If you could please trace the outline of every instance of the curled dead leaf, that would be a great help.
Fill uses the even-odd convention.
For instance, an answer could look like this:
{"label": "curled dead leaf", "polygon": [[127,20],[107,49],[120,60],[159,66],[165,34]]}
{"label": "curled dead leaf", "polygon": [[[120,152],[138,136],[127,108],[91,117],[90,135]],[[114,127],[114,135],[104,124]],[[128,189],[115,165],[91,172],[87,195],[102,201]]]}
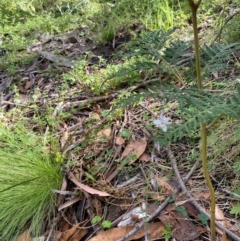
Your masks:
{"label": "curled dead leaf", "polygon": [[77,241],[81,240],[81,238],[85,236],[87,233],[88,232],[86,228],[82,229],[80,228],[83,227],[84,227],[86,223],[86,220],[85,222],[74,224],[76,225],[72,225],[74,226],[68,230],[62,234],[62,235],[59,241]]}
{"label": "curled dead leaf", "polygon": [[129,164],[131,164],[139,158],[144,152],[147,146],[147,142],[146,138],[144,138],[140,140],[132,140],[126,147],[121,156],[121,158],[123,158],[127,157],[131,155],[131,158]]}
{"label": "curled dead leaf", "polygon": [[119,136],[115,139],[117,140],[114,142],[118,145],[123,145],[125,143],[125,139],[123,137]]}
{"label": "curled dead leaf", "polygon": [[180,212],[176,211],[172,211],[167,215],[162,215],[160,216],[160,220],[166,225],[170,223],[172,226],[173,233],[173,237],[178,240],[182,240],[189,241],[196,240],[197,237],[199,237],[200,233],[197,228],[193,223],[191,220],[185,218]]}
{"label": "curled dead leaf", "polygon": [[107,140],[110,140],[111,138],[112,130],[110,129],[106,129],[101,131],[100,131],[97,136],[97,141],[101,140],[99,139],[102,138],[107,138]]}
{"label": "curled dead leaf", "polygon": [[32,241],[32,240],[29,230],[28,229],[23,232],[25,233],[23,233],[19,236],[18,237],[16,241]]}
{"label": "curled dead leaf", "polygon": [[139,158],[140,162],[141,161],[147,162],[151,160],[151,158],[147,153],[143,153]]}
{"label": "curled dead leaf", "polygon": [[70,172],[69,175],[69,179],[76,185],[81,189],[87,192],[88,193],[92,194],[96,194],[100,196],[109,196],[111,195],[105,192],[101,191],[100,191],[90,187],[79,182],[77,178],[73,175],[74,174]]}
{"label": "curled dead leaf", "polygon": [[[226,219],[222,211],[216,203],[215,208],[215,216],[216,220],[222,224],[222,225],[226,227],[227,221],[226,223]],[[221,234],[222,235],[221,240],[222,241],[227,241],[227,237],[225,232],[217,228],[217,232]]]}
{"label": "curled dead leaf", "polygon": [[[102,232],[97,235],[89,240],[90,241],[115,241],[120,238],[122,237],[132,230],[135,226],[127,226],[123,227],[113,228]],[[164,225],[160,222],[155,222],[153,223],[148,223],[147,226],[147,232],[148,232],[151,239],[151,240],[160,239],[163,235],[162,233],[164,229]],[[145,227],[144,227],[140,229],[129,238],[125,241],[135,240],[139,239],[145,236],[146,232]]]}

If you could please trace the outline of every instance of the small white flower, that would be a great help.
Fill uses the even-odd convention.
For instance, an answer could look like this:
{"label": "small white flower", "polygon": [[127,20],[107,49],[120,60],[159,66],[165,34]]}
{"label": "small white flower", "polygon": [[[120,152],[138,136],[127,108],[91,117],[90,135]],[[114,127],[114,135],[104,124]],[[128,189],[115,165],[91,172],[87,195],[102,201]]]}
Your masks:
{"label": "small white flower", "polygon": [[154,153],[151,153],[151,161],[154,162],[155,157]]}
{"label": "small white flower", "polygon": [[159,142],[155,143],[155,147],[159,153],[161,148],[161,147]]}
{"label": "small white flower", "polygon": [[146,209],[146,203],[144,202],[142,202],[142,210],[145,211]]}
{"label": "small white flower", "polygon": [[160,119],[154,120],[153,121],[154,125],[158,128],[161,128],[165,133],[167,130],[167,125],[170,125],[171,123],[169,120],[171,119],[164,116],[164,112],[162,110],[159,118]]}

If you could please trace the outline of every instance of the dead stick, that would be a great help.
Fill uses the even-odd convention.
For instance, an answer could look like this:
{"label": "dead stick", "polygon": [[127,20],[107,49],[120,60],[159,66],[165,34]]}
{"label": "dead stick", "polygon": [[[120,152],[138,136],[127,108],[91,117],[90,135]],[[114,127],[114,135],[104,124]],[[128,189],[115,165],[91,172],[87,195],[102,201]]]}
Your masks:
{"label": "dead stick", "polygon": [[[117,240],[115,241],[124,241],[130,237],[134,234],[145,225],[146,222],[149,222],[155,217],[166,207],[169,202],[169,201],[172,197],[173,196],[169,196],[155,211],[154,213],[145,220],[144,220],[137,225],[128,233],[124,236]],[[198,160],[193,166],[187,176],[184,178],[184,182],[186,182],[191,176],[197,167],[198,165]],[[173,195],[177,194],[177,193],[182,189],[178,188],[174,190]]]}
{"label": "dead stick", "polygon": [[219,190],[233,196],[234,199],[240,200],[240,195],[237,194],[233,192],[229,191],[225,189],[221,189]]}
{"label": "dead stick", "polygon": [[215,43],[218,38],[220,38],[220,37],[222,33],[223,29],[231,19],[235,16],[240,13],[240,9],[236,9],[233,14],[227,17],[222,27],[221,27],[219,32],[216,36],[211,44],[211,46]]}
{"label": "dead stick", "polygon": [[[172,167],[178,180],[180,186],[185,195],[189,198],[191,203],[202,213],[206,215],[210,220],[210,215],[194,200],[193,200],[184,183],[186,181],[183,181],[180,175],[177,167],[177,163],[176,160],[171,151],[169,147],[167,151],[168,152],[168,156],[171,161],[172,165]],[[239,237],[225,227],[217,221],[215,222],[217,227],[228,234],[230,237],[237,241],[240,241],[240,237]]]}

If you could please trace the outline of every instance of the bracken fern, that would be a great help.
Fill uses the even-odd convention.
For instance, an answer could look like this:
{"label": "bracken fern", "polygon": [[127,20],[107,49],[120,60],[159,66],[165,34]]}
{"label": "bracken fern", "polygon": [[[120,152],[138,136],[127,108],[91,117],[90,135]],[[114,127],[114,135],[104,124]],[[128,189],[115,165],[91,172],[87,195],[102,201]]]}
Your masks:
{"label": "bracken fern", "polygon": [[[148,90],[141,90],[141,93],[135,93],[122,98],[115,104],[115,108],[124,107],[138,102],[150,96],[157,99],[161,99],[163,103],[168,103],[174,101],[178,101],[178,107],[185,120],[181,125],[174,125],[165,133],[158,136],[160,144],[165,145],[172,141],[176,141],[191,133],[199,128],[199,122],[210,123],[218,116],[224,116],[239,119],[240,109],[240,87],[236,84],[236,90],[232,95],[227,97],[211,93],[203,89],[198,89],[195,85],[196,76],[194,54],[190,42],[185,42],[180,40],[170,41],[169,39],[174,30],[166,32],[158,31],[147,34],[140,39],[135,41],[124,48],[124,51],[129,50],[130,52],[125,54],[125,57],[129,58],[133,56],[145,56],[142,61],[121,70],[114,76],[121,76],[132,71],[136,71],[149,70],[159,68],[159,73],[175,74],[175,69],[184,76],[188,83],[187,87],[180,89],[171,81],[166,81],[159,78],[159,82],[148,84]],[[212,46],[208,46],[204,45],[201,49],[201,57],[202,73],[205,78],[209,78],[213,72],[219,71],[228,67],[228,63],[234,48],[240,48],[240,43],[233,43],[235,44],[225,45],[216,44]]]}

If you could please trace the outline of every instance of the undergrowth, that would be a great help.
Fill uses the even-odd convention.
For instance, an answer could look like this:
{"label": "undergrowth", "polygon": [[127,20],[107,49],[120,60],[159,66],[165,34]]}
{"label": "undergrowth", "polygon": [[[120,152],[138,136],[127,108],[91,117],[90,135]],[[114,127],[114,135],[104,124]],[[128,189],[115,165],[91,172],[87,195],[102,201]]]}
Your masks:
{"label": "undergrowth", "polygon": [[[209,123],[217,116],[224,115],[233,118],[239,118],[240,91],[239,84],[236,83],[231,96],[226,97],[211,93],[207,91],[208,83],[203,90],[198,90],[194,83],[196,77],[194,55],[187,58],[183,57],[185,53],[192,49],[190,43],[177,40],[173,41],[169,41],[173,30],[167,32],[161,31],[154,31],[146,34],[141,38],[124,46],[124,52],[122,52],[122,56],[129,60],[134,57],[138,60],[117,72],[110,76],[110,78],[125,76],[131,73],[143,71],[155,73],[155,77],[160,80],[149,85],[149,89],[141,91],[141,93],[133,93],[125,98],[121,98],[118,103],[115,104],[115,108],[121,107],[122,108],[128,105],[135,104],[142,99],[150,96],[159,99],[163,100],[165,104],[173,101],[177,101],[179,110],[186,121],[180,125],[173,125],[170,130],[159,138],[159,142],[163,145],[172,141],[177,141],[184,137],[187,133],[191,133],[199,128],[199,121]],[[211,78],[212,73],[216,71],[220,72],[227,68],[233,49],[240,48],[239,43],[227,44],[229,45],[217,44],[210,46],[205,45],[201,47],[201,58],[202,76],[206,84]],[[180,90],[175,84],[183,85]],[[184,65],[179,64],[184,61]],[[139,60],[137,56],[141,56]]]}
{"label": "undergrowth", "polygon": [[[202,74],[204,81],[204,90],[198,90],[194,84],[196,77],[194,56],[192,52],[192,42],[177,39],[173,27],[188,27],[189,15],[188,5],[183,1],[174,0],[132,1],[123,0],[116,2],[104,0],[89,1],[85,0],[80,2],[76,0],[66,1],[40,1],[34,0],[29,3],[25,1],[13,1],[7,0],[0,7],[1,24],[0,35],[2,42],[0,48],[7,52],[5,56],[1,57],[0,68],[13,75],[19,66],[29,64],[37,56],[28,54],[26,50],[30,44],[48,39],[55,35],[77,29],[82,26],[87,25],[95,42],[101,43],[112,42],[116,36],[124,31],[128,34],[136,35],[134,31],[139,27],[145,30],[140,35],[124,46],[116,59],[120,58],[121,62],[116,64],[115,59],[110,63],[102,59],[99,65],[91,67],[90,73],[86,73],[87,59],[79,60],[78,64],[69,72],[62,75],[65,91],[69,89],[69,83],[73,84],[80,80],[82,84],[90,88],[95,95],[103,94],[107,95],[111,91],[128,87],[153,78],[159,79],[154,83],[149,84],[147,89],[132,93],[122,91],[114,105],[115,109],[137,104],[143,99],[150,96],[156,99],[161,99],[165,104],[177,102],[178,114],[182,117],[180,124],[172,124],[166,133],[158,132],[154,140],[163,146],[193,135],[199,128],[199,122],[211,123],[216,116],[225,116],[226,123],[231,123],[232,119],[239,119],[240,109],[240,91],[239,84],[234,85],[231,94],[220,95],[208,92],[209,82],[216,72],[220,73],[229,67],[232,51],[239,48],[239,16],[229,23],[223,32],[223,41],[217,44],[201,46],[201,60]],[[51,190],[59,188],[62,178],[61,165],[62,157],[56,149],[46,145],[42,136],[36,134],[15,123],[0,126],[0,179],[1,183],[0,194],[0,240],[12,240],[29,227],[33,236],[38,236],[43,226],[50,224],[54,216],[54,210],[56,203],[56,197]],[[200,21],[223,10],[219,1],[210,2],[205,0],[199,13]],[[223,137],[213,148],[213,153],[221,154],[225,151],[218,148],[228,148]],[[214,127],[210,137],[210,143],[216,141],[223,130],[219,127],[214,133]],[[107,112],[106,116],[111,120],[115,118],[110,115],[115,112]],[[238,141],[239,137],[231,140],[231,145]],[[219,15],[218,24],[225,15]],[[122,109],[116,117],[122,117]],[[212,85],[221,85],[222,81]],[[218,8],[213,8],[214,2]],[[150,30],[160,29],[160,30],[148,32]],[[236,4],[237,0],[231,2]],[[235,65],[240,64],[235,61]]]}
{"label": "undergrowth", "polygon": [[37,135],[21,126],[11,127],[6,127],[3,123],[0,127],[0,143],[1,147],[0,152],[0,179],[1,183],[0,194],[0,239],[4,241],[13,240],[28,227],[33,237],[38,236],[42,230],[43,225],[50,224],[55,216],[54,212],[56,204],[56,197],[52,189],[59,189],[63,175],[61,169],[61,160],[56,158],[56,153],[51,153],[44,144],[42,136]]}

